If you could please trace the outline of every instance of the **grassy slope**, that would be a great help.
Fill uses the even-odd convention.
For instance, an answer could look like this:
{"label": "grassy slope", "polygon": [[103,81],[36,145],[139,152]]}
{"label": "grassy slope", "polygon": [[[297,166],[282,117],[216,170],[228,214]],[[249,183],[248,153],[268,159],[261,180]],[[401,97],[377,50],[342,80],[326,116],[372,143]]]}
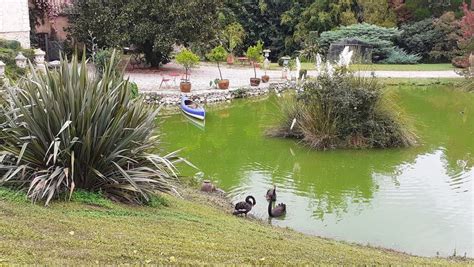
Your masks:
{"label": "grassy slope", "polygon": [[[382,71],[435,71],[454,70],[453,66],[449,63],[442,63],[440,64],[416,64],[412,65],[388,64],[372,64],[368,65],[358,64],[352,65],[349,67],[353,70]],[[311,70],[315,69],[314,63],[308,63],[304,62],[302,65],[302,69],[306,69]],[[279,70],[282,68],[276,63],[271,63],[271,70]]]}
{"label": "grassy slope", "polygon": [[0,265],[14,263],[65,264],[120,263],[174,263],[178,264],[215,263],[281,264],[286,263],[379,264],[424,264],[429,265],[464,264],[468,262],[455,262],[442,259],[433,259],[414,257],[403,254],[311,237],[286,229],[270,227],[261,222],[231,216],[222,210],[207,205],[195,203],[206,201],[202,196],[195,202],[168,197],[171,206],[162,208],[119,206],[104,200],[99,206],[75,202],[53,204],[48,208],[27,203],[24,198],[14,199],[8,192],[0,188]]}

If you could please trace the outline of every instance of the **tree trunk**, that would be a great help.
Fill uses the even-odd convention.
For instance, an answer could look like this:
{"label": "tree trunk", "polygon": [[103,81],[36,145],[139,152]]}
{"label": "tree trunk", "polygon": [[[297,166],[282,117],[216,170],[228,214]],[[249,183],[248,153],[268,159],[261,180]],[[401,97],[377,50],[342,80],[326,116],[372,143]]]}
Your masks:
{"label": "tree trunk", "polygon": [[220,68],[219,61],[217,61],[217,65],[219,72],[221,81],[223,79],[222,76],[222,74]]}
{"label": "tree trunk", "polygon": [[255,78],[257,78],[256,70],[255,63],[254,61],[253,64]]}
{"label": "tree trunk", "polygon": [[142,45],[142,49],[144,54],[145,54],[145,58],[147,62],[148,63],[153,67],[159,67],[161,62],[163,58],[161,53],[153,51],[153,43],[151,42],[146,42],[146,43]]}

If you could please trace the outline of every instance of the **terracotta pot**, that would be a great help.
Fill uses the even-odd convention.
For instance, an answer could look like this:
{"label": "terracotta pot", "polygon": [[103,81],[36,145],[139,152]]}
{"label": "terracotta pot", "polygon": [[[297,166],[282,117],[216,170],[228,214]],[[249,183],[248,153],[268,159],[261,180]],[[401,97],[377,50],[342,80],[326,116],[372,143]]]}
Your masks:
{"label": "terracotta pot", "polygon": [[189,82],[181,82],[180,85],[180,90],[181,92],[185,92],[186,93],[191,91],[191,83]]}
{"label": "terracotta pot", "polygon": [[261,79],[259,78],[250,78],[250,82],[251,86],[259,86],[260,82],[261,82]]}
{"label": "terracotta pot", "polygon": [[222,79],[224,80],[219,80],[218,83],[218,88],[221,89],[228,89],[229,87],[229,80],[227,79]]}
{"label": "terracotta pot", "polygon": [[230,54],[227,56],[227,60],[226,60],[228,65],[232,65],[234,62],[234,56]]}
{"label": "terracotta pot", "polygon": [[204,180],[201,187],[201,191],[206,192],[212,192],[216,189],[214,185],[208,180]]}
{"label": "terracotta pot", "polygon": [[261,78],[261,79],[263,83],[267,83],[269,81],[270,77],[267,75],[263,75]]}

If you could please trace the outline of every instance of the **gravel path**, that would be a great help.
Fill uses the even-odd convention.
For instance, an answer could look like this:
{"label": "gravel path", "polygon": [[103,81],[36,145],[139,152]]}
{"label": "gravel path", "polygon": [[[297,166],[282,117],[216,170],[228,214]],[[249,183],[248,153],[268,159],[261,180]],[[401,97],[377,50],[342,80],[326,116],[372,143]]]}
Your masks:
{"label": "gravel path", "polygon": [[[158,91],[169,92],[179,92],[180,75],[173,81],[172,73],[183,74],[184,72],[181,67],[173,63],[169,63],[158,70],[151,70],[147,69],[130,71],[126,73],[130,80],[137,83],[141,91],[146,92]],[[389,78],[461,78],[453,71],[376,71],[372,72],[368,71],[363,71],[361,75],[368,76],[373,74],[378,77]],[[197,68],[192,70],[191,79],[192,87],[192,91],[211,89],[210,82],[219,77],[219,73],[216,66],[208,63],[203,63]],[[250,84],[249,78],[254,76],[253,68],[246,66],[230,66],[225,65],[221,67],[223,78],[230,79],[230,88],[248,87]],[[271,70],[266,72],[270,77],[270,82],[281,81],[282,71]],[[159,88],[163,77],[172,79],[167,86],[163,85],[162,88]],[[264,75],[264,71],[257,68],[257,77]],[[308,71],[308,75],[313,76],[317,76],[317,71]],[[269,85],[261,83],[260,87],[265,87]]]}

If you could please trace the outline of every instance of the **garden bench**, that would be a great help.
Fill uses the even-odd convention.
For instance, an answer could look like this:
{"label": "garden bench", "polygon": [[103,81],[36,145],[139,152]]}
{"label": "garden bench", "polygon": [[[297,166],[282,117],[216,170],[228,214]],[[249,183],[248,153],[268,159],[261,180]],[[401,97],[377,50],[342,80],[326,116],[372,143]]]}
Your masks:
{"label": "garden bench", "polygon": [[246,57],[237,57],[237,60],[242,64],[240,65],[245,65],[246,63],[247,61],[248,63],[248,58]]}

